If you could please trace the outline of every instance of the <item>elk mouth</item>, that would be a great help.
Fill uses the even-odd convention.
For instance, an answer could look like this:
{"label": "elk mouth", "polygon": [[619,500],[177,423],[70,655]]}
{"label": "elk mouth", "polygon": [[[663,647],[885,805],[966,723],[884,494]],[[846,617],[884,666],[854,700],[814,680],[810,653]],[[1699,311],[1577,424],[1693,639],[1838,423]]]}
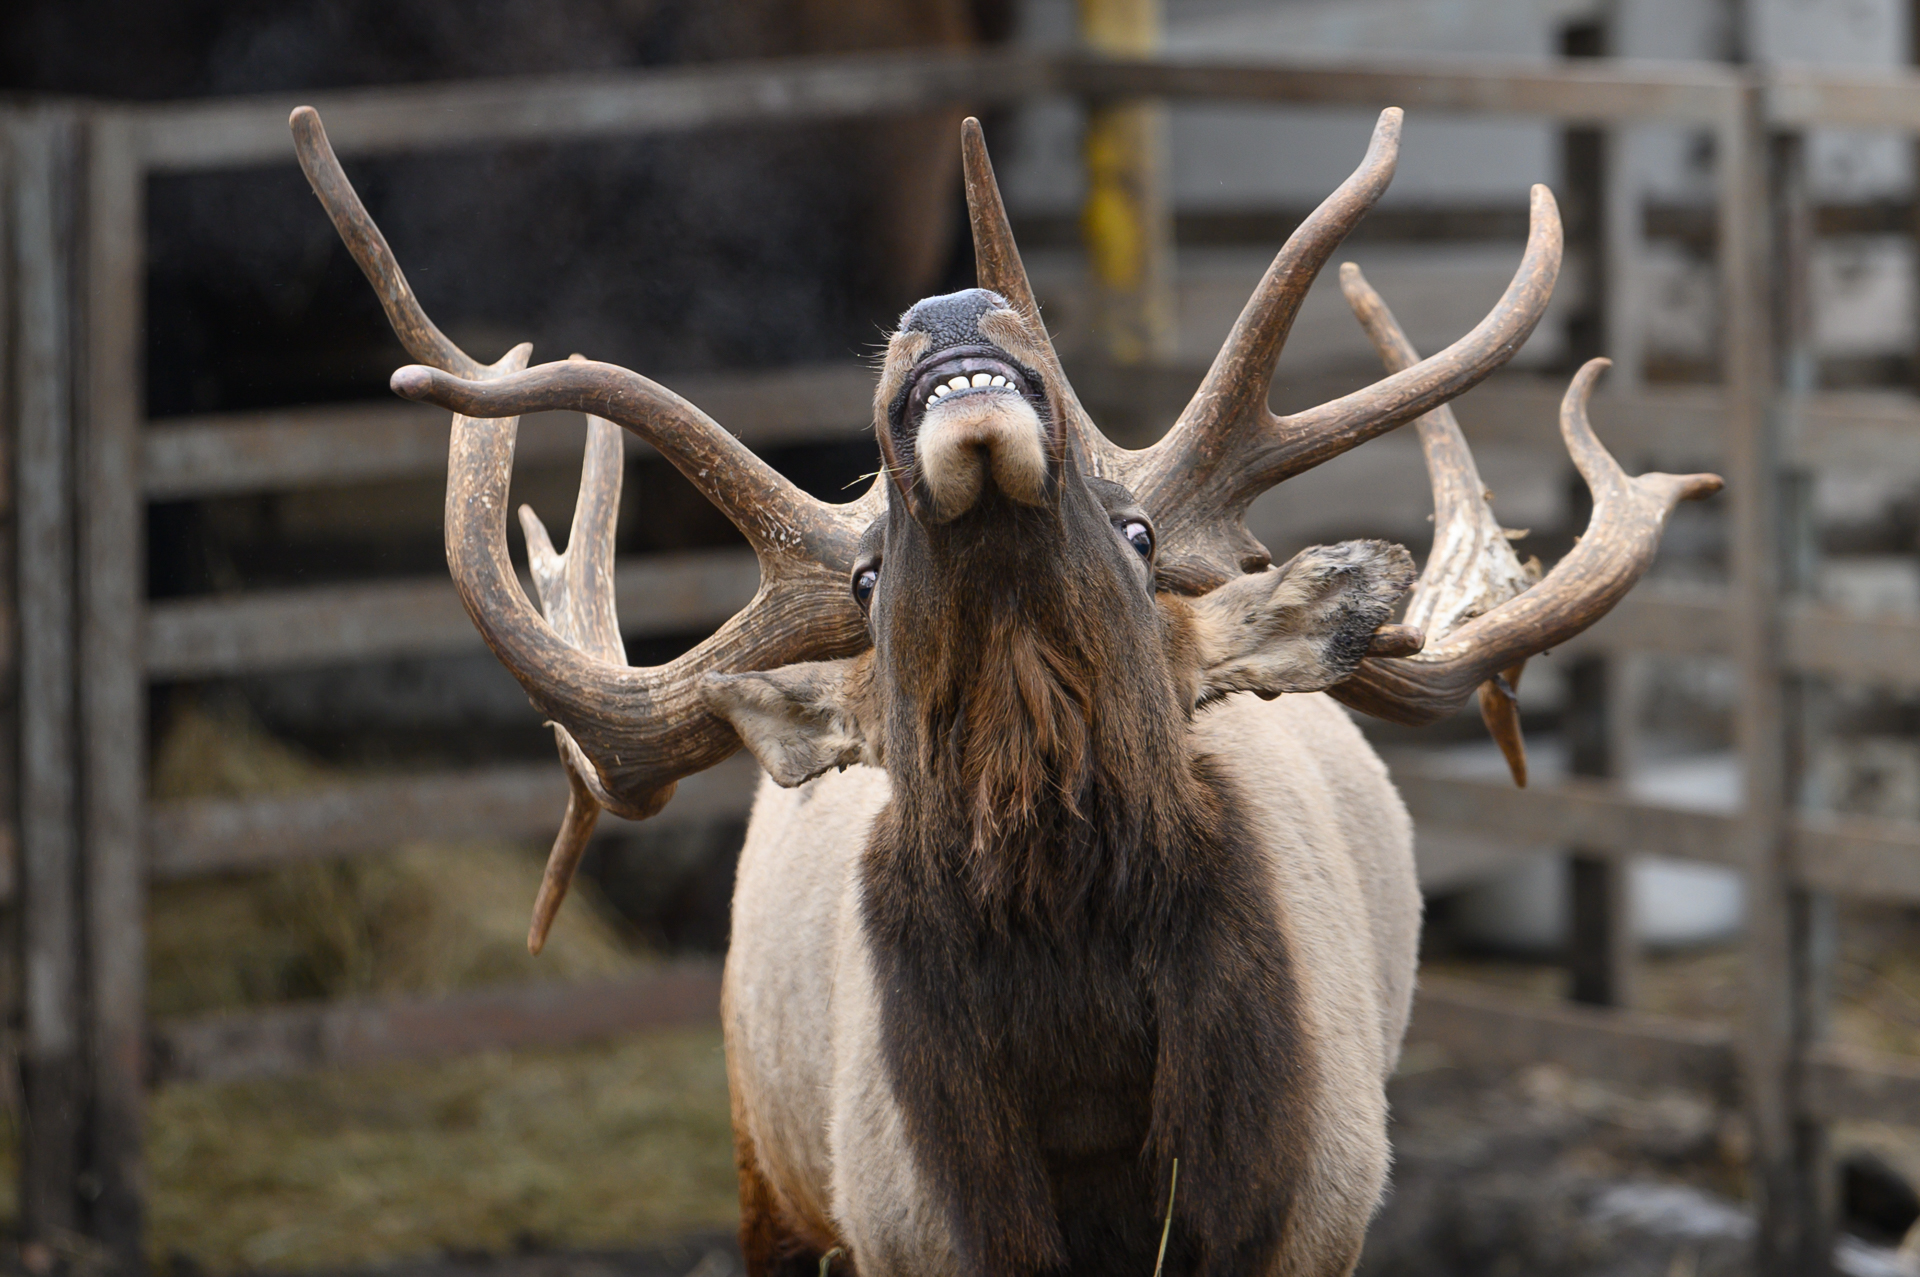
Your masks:
{"label": "elk mouth", "polygon": [[1002,492],[1021,504],[1043,505],[1051,489],[1057,441],[1040,377],[992,345],[942,348],[923,357],[910,373],[894,409],[888,432],[892,464],[911,479],[926,513],[942,523],[956,517],[977,503],[989,476]]}
{"label": "elk mouth", "polygon": [[895,414],[895,435],[905,461],[912,456],[914,442],[927,412],[947,400],[979,395],[1013,395],[1025,400],[1045,422],[1048,414],[1038,375],[1022,367],[997,348],[985,345],[943,349],[924,356],[910,375]]}

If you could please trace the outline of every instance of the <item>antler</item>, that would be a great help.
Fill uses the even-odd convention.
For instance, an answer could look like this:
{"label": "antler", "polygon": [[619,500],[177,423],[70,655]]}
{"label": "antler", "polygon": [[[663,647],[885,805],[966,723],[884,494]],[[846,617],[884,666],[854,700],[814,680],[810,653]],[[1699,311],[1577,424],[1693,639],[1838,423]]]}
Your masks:
{"label": "antler", "polygon": [[[1538,559],[1523,564],[1492,511],[1489,496],[1451,407],[1443,405],[1415,422],[1430,479],[1434,503],[1434,535],[1428,559],[1410,594],[1403,621],[1437,640],[1530,587],[1541,577]],[[1340,274],[1342,291],[1389,372],[1397,372],[1418,362],[1419,356],[1381,297],[1366,282],[1357,264],[1345,263]],[[1526,752],[1515,695],[1525,660],[1479,685],[1479,703],[1484,721],[1507,761],[1517,787],[1527,784]]]}
{"label": "antler", "polygon": [[[1155,516],[1162,587],[1201,594],[1240,574],[1268,566],[1271,556],[1244,526],[1245,509],[1265,489],[1432,410],[1471,387],[1511,357],[1539,322],[1557,277],[1563,243],[1557,209],[1546,187],[1533,188],[1528,245],[1508,291],[1482,323],[1446,350],[1352,394],[1298,414],[1278,418],[1266,407],[1271,381],[1282,347],[1312,282],[1338,245],[1385,191],[1397,159],[1403,112],[1383,110],[1361,165],[1289,238],[1254,292],[1196,394],[1169,433],[1149,448],[1132,452],[1111,443],[1075,405],[1080,444],[1091,472],[1125,483]],[[976,126],[969,123],[963,147],[980,283],[1031,309],[1033,299]]]}
{"label": "antler", "polygon": [[[1537,567],[1522,566],[1492,514],[1468,447],[1449,409],[1432,413],[1419,424],[1435,498],[1434,547],[1409,603],[1406,622],[1426,627],[1427,643],[1420,653],[1402,658],[1370,657],[1331,694],[1368,714],[1411,725],[1427,724],[1454,712],[1479,688],[1482,713],[1514,772],[1516,783],[1525,785],[1525,755],[1511,689],[1525,660],[1578,634],[1606,614],[1647,570],[1658,548],[1665,521],[1678,502],[1712,495],[1724,485],[1717,474],[1628,476],[1592,432],[1587,409],[1593,386],[1610,361],[1594,358],[1575,374],[1561,405],[1561,432],[1567,448],[1594,498],[1588,530],[1569,553],[1536,585]],[[1351,263],[1342,269],[1342,288],[1387,367],[1405,367],[1418,357],[1385,304]]]}
{"label": "antler", "polygon": [[[692,404],[634,372],[581,359],[526,369],[530,346],[519,345],[494,365],[482,365],[462,352],[427,318],[383,238],[341,170],[316,112],[301,106],[290,121],[302,167],[349,249],[374,287],[399,339],[420,364],[402,368],[392,377],[395,392],[454,410],[445,519],[449,566],[467,611],[486,641],[552,723],[573,789],[567,817],[554,849],[529,939],[536,952],[601,806],[634,820],[655,814],[670,798],[677,780],[721,762],[740,746],[732,725],[708,711],[697,689],[700,676],[855,654],[868,644],[865,625],[846,583],[857,538],[882,508],[879,484],[854,503],[832,506],[801,492]],[[659,450],[742,531],[758,557],[762,582],[752,601],[708,639],[664,666],[627,667],[613,614],[611,556],[619,483],[619,446],[607,421],[623,425]],[[605,420],[593,425],[568,554],[556,555],[537,520],[524,513],[536,581],[547,615],[533,610],[510,564],[504,519],[519,413],[557,409],[580,410]]]}
{"label": "antler", "polygon": [[[1483,713],[1519,783],[1525,784],[1525,755],[1513,692],[1526,658],[1574,635],[1608,611],[1648,567],[1673,504],[1719,490],[1717,475],[1627,477],[1591,433],[1584,405],[1604,360],[1580,370],[1563,405],[1562,428],[1570,451],[1595,494],[1594,521],[1574,552],[1536,585],[1537,567],[1521,564],[1487,505],[1477,471],[1447,404],[1507,361],[1538,325],[1557,279],[1563,244],[1557,206],[1545,186],[1531,189],[1528,244],[1505,295],[1479,325],[1447,349],[1422,361],[1355,269],[1343,271],[1343,285],[1384,359],[1389,375],[1371,386],[1304,412],[1278,418],[1266,406],[1276,363],[1307,291],[1335,249],[1384,192],[1395,167],[1403,113],[1384,110],[1359,168],[1290,236],[1250,299],[1198,391],[1168,434],[1146,450],[1126,451],[1105,438],[1075,404],[1078,441],[1092,472],[1125,483],[1156,518],[1160,587],[1197,594],[1271,563],[1266,550],[1244,526],[1244,512],[1258,493],[1397,426],[1417,418],[1436,494],[1436,543],[1402,624],[1375,634],[1371,657],[1333,694],[1364,712],[1415,725],[1452,713],[1479,688]],[[975,123],[962,136],[979,279],[1032,316],[1038,311]]]}

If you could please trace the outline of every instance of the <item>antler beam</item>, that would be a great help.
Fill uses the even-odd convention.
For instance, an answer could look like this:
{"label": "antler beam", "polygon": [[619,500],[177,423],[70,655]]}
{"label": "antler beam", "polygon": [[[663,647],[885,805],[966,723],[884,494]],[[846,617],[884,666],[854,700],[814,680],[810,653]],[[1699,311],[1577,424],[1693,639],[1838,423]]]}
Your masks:
{"label": "antler beam", "polygon": [[1430,636],[1422,653],[1402,658],[1368,658],[1351,678],[1332,689],[1332,694],[1348,705],[1378,717],[1411,725],[1430,723],[1455,712],[1485,682],[1537,653],[1565,642],[1604,616],[1646,572],[1656,553],[1666,520],[1678,502],[1712,495],[1724,485],[1717,474],[1628,476],[1594,435],[1587,414],[1593,386],[1610,361],[1595,358],[1582,367],[1569,386],[1561,406],[1561,432],[1567,448],[1593,495],[1593,512],[1587,529],[1574,548],[1536,585],[1467,620],[1457,608],[1444,609],[1464,618],[1455,630]]}
{"label": "antler beam", "polygon": [[[864,623],[846,582],[857,536],[881,509],[879,486],[849,505],[829,505],[801,492],[690,403],[633,372],[580,359],[526,369],[530,346],[519,346],[489,366],[462,352],[425,314],[385,240],[343,172],[316,111],[301,106],[289,120],[302,167],[343,240],[377,293],[397,336],[419,364],[398,370],[392,382],[399,393],[453,410],[445,525],[448,562],[463,603],[482,636],[552,723],[573,791],[530,932],[529,945],[538,952],[601,807],[636,820],[654,814],[669,800],[678,779],[713,766],[740,748],[732,726],[709,711],[697,688],[702,676],[854,654],[869,644]],[[611,562],[621,451],[609,419],[654,445],[740,528],[759,558],[762,585],[747,607],[694,649],[664,666],[627,667],[613,607]],[[506,539],[506,508],[519,413],[547,409],[578,409],[603,419],[591,426],[582,492],[567,553],[557,555],[537,519],[521,514],[546,615],[533,609],[512,566]]]}

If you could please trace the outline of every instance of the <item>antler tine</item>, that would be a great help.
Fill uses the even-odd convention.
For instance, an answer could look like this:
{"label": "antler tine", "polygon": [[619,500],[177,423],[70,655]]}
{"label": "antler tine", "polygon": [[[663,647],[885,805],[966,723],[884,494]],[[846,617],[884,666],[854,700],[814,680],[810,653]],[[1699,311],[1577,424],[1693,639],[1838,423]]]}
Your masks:
{"label": "antler tine", "polygon": [[1027,318],[1038,326],[1039,309],[1012,231],[979,120],[969,115],[962,123],[962,161],[978,285],[1002,294]]}
{"label": "antler tine", "polygon": [[[464,355],[425,316],[384,240],[346,179],[311,108],[301,108],[290,119],[302,160],[319,198],[380,296],[396,332],[421,365],[395,373],[395,388],[453,409],[446,516],[448,565],[470,616],[488,644],[552,721],[575,796],[555,850],[555,873],[566,878],[601,806],[634,820],[655,814],[669,799],[678,779],[720,763],[740,746],[731,724],[709,712],[697,686],[702,676],[854,654],[868,646],[866,628],[845,581],[858,535],[882,507],[880,486],[848,505],[828,505],[798,490],[692,405],[635,373],[582,360],[526,370],[530,346],[518,345],[493,366],[483,366]],[[520,412],[567,407],[620,423],[654,444],[740,527],[754,547],[761,566],[761,587],[747,606],[696,648],[662,667],[626,667],[613,611],[610,565],[620,463],[619,440],[606,420],[593,425],[569,553],[558,556],[536,519],[527,524],[538,585],[553,623],[532,608],[512,568],[504,518]]]}
{"label": "antler tine", "polygon": [[1400,108],[1388,108],[1380,114],[1361,165],[1288,237],[1241,312],[1201,384],[1168,435],[1148,451],[1143,463],[1154,477],[1234,463],[1246,440],[1268,432],[1274,420],[1267,405],[1276,364],[1307,292],[1332,253],[1387,189],[1396,168],[1403,118]]}
{"label": "antler tine", "polygon": [[[1357,392],[1297,414],[1275,419],[1258,402],[1244,416],[1216,436],[1181,428],[1191,420],[1225,420],[1191,406],[1179,427],[1151,449],[1134,487],[1141,500],[1162,519],[1163,577],[1173,588],[1202,593],[1240,572],[1259,570],[1271,560],[1243,524],[1244,513],[1256,496],[1278,483],[1430,411],[1472,387],[1511,357],[1533,330],[1549,301],[1560,263],[1562,234],[1555,201],[1544,185],[1533,187],[1528,245],[1515,276],[1497,305],[1473,330],[1445,350]],[[1266,372],[1250,367],[1245,376],[1264,388]],[[1241,394],[1242,388],[1223,387],[1219,394]],[[1204,384],[1196,405],[1209,394]]]}
{"label": "antler tine", "polygon": [[1562,258],[1563,235],[1556,202],[1549,188],[1537,184],[1531,189],[1529,239],[1516,273],[1498,302],[1474,329],[1441,352],[1361,390],[1307,410],[1278,419],[1273,434],[1251,458],[1243,483],[1255,493],[1322,463],[1464,393],[1507,362],[1532,333],[1552,296]]}
{"label": "antler tine", "polygon": [[[1443,639],[1464,623],[1531,587],[1539,577],[1538,562],[1523,565],[1491,509],[1489,497],[1451,407],[1444,404],[1415,422],[1431,484],[1434,504],[1434,531],[1431,551],[1409,597],[1403,622],[1421,629],[1430,641]],[[1415,365],[1420,358],[1388,307],[1354,263],[1345,263],[1340,274],[1343,293],[1390,374]],[[1483,719],[1505,757],[1517,786],[1527,785],[1526,751],[1515,696],[1524,661],[1481,685],[1478,697]]]}
{"label": "antler tine", "polygon": [[[556,553],[542,521],[529,505],[521,505],[518,512],[527,544],[535,589],[546,619],[561,638],[596,659],[623,667],[627,661],[614,601],[613,570],[624,455],[620,428],[602,418],[590,417],[583,469],[565,553]],[[570,783],[567,810],[550,853],[533,911],[528,940],[529,953],[539,955],[581,860],[603,805],[595,791],[597,777],[564,727],[554,724],[558,749]]]}
{"label": "antler tine", "polygon": [[1562,401],[1561,428],[1564,442],[1593,493],[1593,512],[1585,535],[1540,583],[1465,624],[1411,658],[1364,660],[1352,678],[1330,690],[1339,700],[1370,714],[1412,726],[1432,722],[1453,712],[1489,677],[1578,634],[1610,611],[1651,565],[1668,515],[1679,501],[1702,498],[1720,490],[1724,482],[1713,474],[1627,476],[1593,433],[1587,411],[1592,387],[1610,362],[1599,358],[1581,367]]}
{"label": "antler tine", "polygon": [[962,161],[978,286],[1000,293],[1029,321],[1032,330],[1042,336],[1044,356],[1051,366],[1044,370],[1059,388],[1075,418],[1074,423],[1095,475],[1110,475],[1122,450],[1108,440],[1081,405],[1065,374],[1042,317],[1010,225],[979,120],[969,115],[962,123]]}
{"label": "antler tine", "polygon": [[[850,516],[845,524],[816,527],[810,541],[794,540],[794,550],[762,558],[762,585],[749,605],[694,649],[662,666],[628,668],[578,647],[532,608],[513,570],[506,543],[505,514],[518,418],[479,419],[456,414],[451,446],[446,521],[447,554],[453,578],[475,627],[543,713],[565,730],[555,735],[571,770],[597,804],[630,819],[645,819],[666,804],[678,779],[722,762],[740,746],[732,726],[708,712],[697,686],[705,672],[772,668],[793,661],[851,655],[867,647],[865,623],[845,583],[856,536],[852,516],[874,499],[835,509]],[[797,552],[803,543],[819,548],[819,556]],[[577,608],[554,609],[571,623]],[[604,432],[595,451],[611,452]],[[602,575],[597,589],[609,590],[610,576]]]}
{"label": "antler tine", "polygon": [[656,448],[742,532],[768,569],[778,570],[776,561],[791,557],[840,560],[850,556],[849,543],[879,511],[874,492],[855,502],[840,506],[818,500],[792,484],[697,407],[670,390],[629,369],[586,359],[545,364],[485,381],[467,381],[432,368],[412,364],[394,372],[390,386],[401,397],[431,403],[468,416],[497,417],[553,410],[581,411],[617,422]]}
{"label": "antler tine", "polygon": [[299,106],[291,113],[289,121],[301,167],[341,238],[375,290],[390,323],[406,350],[418,361],[467,379],[485,375],[488,368],[464,353],[426,316],[378,226],[374,223],[342,169],[317,112],[310,106]]}

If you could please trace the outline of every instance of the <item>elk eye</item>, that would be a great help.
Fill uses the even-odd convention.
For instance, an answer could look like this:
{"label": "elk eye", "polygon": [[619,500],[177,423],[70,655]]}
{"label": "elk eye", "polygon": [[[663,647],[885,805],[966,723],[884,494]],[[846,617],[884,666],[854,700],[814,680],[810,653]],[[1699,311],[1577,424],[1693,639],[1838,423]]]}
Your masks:
{"label": "elk eye", "polygon": [[869,567],[858,571],[853,578],[852,591],[856,602],[864,609],[868,607],[877,582],[878,574],[877,569]]}
{"label": "elk eye", "polygon": [[1130,520],[1122,527],[1122,534],[1143,558],[1150,558],[1154,547],[1152,531],[1144,522],[1137,520]]}

